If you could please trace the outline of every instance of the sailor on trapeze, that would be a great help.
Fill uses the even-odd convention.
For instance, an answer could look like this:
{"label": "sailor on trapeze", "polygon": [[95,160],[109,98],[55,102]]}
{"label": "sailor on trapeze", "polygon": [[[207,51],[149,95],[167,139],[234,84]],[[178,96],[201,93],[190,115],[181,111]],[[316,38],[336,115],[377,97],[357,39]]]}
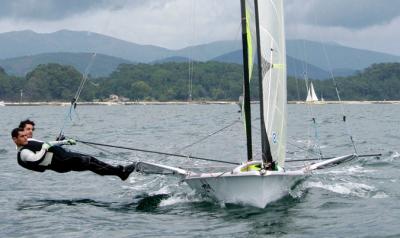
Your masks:
{"label": "sailor on trapeze", "polygon": [[47,170],[52,170],[61,173],[73,171],[91,171],[102,176],[107,175],[112,175],[117,176],[122,180],[126,180],[135,169],[135,163],[125,166],[120,165],[114,166],[101,161],[91,156],[79,153],[68,151],[61,147],[63,145],[72,145],[76,144],[76,140],[70,139],[57,141],[45,142],[38,141],[31,138],[28,141],[28,135],[32,138],[32,132],[34,129],[34,123],[30,120],[29,123],[24,123],[24,127],[29,126],[30,133],[19,127],[12,130],[11,135],[12,139],[17,147],[17,160],[19,165],[27,169],[39,172],[43,172]]}

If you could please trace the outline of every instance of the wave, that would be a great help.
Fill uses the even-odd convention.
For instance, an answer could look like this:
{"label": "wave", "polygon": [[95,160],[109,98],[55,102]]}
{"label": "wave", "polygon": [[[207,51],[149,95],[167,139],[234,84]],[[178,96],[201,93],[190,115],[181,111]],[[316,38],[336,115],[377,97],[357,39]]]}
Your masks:
{"label": "wave", "polygon": [[344,195],[348,195],[357,197],[362,198],[384,198],[388,197],[388,195],[382,191],[378,191],[375,187],[368,185],[360,183],[352,182],[342,182],[330,184],[326,183],[321,182],[323,181],[319,181],[317,182],[307,182],[307,183],[306,187],[311,189],[312,188],[318,188],[330,191],[339,194]]}
{"label": "wave", "polygon": [[344,175],[348,175],[352,176],[362,174],[373,173],[377,171],[373,169],[367,169],[362,166],[363,165],[355,164],[357,165],[342,167],[344,166],[337,168],[333,168],[326,171],[318,171],[317,173],[318,175],[331,174]]}

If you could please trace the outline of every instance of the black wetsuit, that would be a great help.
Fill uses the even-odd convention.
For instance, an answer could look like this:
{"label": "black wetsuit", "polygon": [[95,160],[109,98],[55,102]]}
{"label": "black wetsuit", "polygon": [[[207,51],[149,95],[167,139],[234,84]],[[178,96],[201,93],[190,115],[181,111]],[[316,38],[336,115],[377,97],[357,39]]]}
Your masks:
{"label": "black wetsuit", "polygon": [[[72,171],[86,171],[88,170],[100,175],[115,175],[119,177],[124,180],[126,175],[124,172],[124,166],[113,166],[88,155],[72,152],[66,150],[60,146],[52,146],[47,152],[46,151],[42,157],[35,161],[28,161],[21,158],[21,151],[26,149],[36,153],[42,150],[43,142],[31,140],[24,146],[18,150],[18,163],[23,167],[34,171],[43,172],[46,170],[52,170],[61,173]],[[51,163],[47,165],[41,165],[45,157],[48,152],[52,152]]]}

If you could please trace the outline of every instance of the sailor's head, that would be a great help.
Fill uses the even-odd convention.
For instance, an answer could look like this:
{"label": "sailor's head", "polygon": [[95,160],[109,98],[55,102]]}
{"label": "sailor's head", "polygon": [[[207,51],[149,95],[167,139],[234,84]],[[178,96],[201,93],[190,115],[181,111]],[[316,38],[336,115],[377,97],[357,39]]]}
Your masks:
{"label": "sailor's head", "polygon": [[17,127],[19,128],[14,128],[11,133],[11,135],[12,139],[17,146],[22,146],[27,144],[28,142],[28,138],[26,132],[25,133],[24,129]]}
{"label": "sailor's head", "polygon": [[19,127],[20,128],[21,128],[26,132],[26,136],[29,138],[32,138],[33,136],[33,132],[35,129],[35,123],[32,121],[28,119],[25,120],[20,122]]}

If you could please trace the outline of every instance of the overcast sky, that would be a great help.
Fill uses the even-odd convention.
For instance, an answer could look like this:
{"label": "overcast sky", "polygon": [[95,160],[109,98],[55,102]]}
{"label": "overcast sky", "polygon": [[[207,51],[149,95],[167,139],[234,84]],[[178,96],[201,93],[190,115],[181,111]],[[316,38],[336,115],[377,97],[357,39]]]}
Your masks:
{"label": "overcast sky", "polygon": [[[29,29],[38,32],[52,32],[63,29],[90,31],[108,35],[135,43],[156,45],[172,49],[182,48],[189,45],[205,43],[218,40],[240,40],[240,13],[239,0],[67,0],[0,0],[0,32],[4,32]],[[348,46],[390,53],[400,55],[400,0],[285,0],[286,30],[288,39],[300,38],[318,41],[332,41]]]}

